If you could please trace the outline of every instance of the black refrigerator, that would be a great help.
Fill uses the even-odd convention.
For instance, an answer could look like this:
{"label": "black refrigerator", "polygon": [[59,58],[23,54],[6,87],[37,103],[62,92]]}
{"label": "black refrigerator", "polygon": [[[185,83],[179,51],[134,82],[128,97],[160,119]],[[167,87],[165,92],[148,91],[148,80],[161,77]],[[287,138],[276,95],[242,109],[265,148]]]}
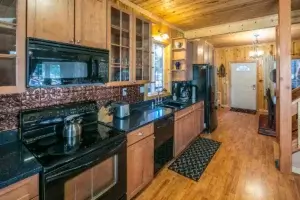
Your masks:
{"label": "black refrigerator", "polygon": [[197,98],[203,98],[204,100],[205,109],[204,113],[205,117],[204,121],[205,125],[205,130],[207,133],[211,133],[217,128],[218,124],[217,118],[216,93],[215,69],[213,66],[205,64],[194,64],[193,67],[193,76],[192,85],[196,86],[197,92]]}

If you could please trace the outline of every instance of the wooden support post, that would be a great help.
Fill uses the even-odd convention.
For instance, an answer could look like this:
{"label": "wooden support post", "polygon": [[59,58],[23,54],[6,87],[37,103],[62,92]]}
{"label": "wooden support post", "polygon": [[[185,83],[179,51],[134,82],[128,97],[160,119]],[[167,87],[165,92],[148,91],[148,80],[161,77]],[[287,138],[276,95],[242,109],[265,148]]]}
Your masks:
{"label": "wooden support post", "polygon": [[291,169],[292,167],[291,163],[292,149],[292,126],[291,107],[292,103],[291,94],[292,90],[291,89],[291,35],[291,0],[279,0],[279,23],[277,36],[279,36],[278,40],[277,51],[277,59],[278,63],[277,68],[279,73],[277,73],[277,80],[278,103],[279,119],[276,120],[279,126],[278,132],[280,139],[280,171],[283,173],[291,173]]}

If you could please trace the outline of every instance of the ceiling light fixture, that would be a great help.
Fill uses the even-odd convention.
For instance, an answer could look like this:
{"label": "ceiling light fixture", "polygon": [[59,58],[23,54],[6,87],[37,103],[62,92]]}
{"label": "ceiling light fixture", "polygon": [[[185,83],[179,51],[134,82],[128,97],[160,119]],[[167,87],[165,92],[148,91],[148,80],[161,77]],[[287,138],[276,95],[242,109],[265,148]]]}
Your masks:
{"label": "ceiling light fixture", "polygon": [[263,50],[259,50],[258,45],[259,44],[258,39],[259,35],[257,34],[254,35],[255,39],[253,42],[253,51],[250,51],[249,53],[249,57],[253,59],[258,59],[264,55],[264,51]]}

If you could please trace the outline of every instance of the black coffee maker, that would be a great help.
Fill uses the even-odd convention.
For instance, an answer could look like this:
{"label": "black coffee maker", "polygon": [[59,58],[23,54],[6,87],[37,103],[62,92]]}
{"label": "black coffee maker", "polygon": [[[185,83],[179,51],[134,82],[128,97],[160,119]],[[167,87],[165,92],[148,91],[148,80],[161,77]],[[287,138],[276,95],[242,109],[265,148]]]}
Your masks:
{"label": "black coffee maker", "polygon": [[182,101],[188,101],[191,97],[191,89],[190,85],[186,82],[184,82],[180,84],[179,93],[179,99]]}

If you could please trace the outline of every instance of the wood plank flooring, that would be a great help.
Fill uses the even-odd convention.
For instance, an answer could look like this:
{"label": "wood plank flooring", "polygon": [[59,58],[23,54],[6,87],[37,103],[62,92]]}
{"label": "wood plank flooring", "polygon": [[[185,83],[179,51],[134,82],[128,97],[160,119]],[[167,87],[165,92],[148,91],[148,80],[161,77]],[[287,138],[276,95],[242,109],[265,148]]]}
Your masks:
{"label": "wood plank flooring", "polygon": [[136,199],[139,200],[300,200],[299,190],[300,188],[300,180],[299,176],[281,174],[274,166],[274,159],[273,144],[274,138],[257,134],[258,126],[258,115],[252,115],[221,110],[219,113],[219,125],[217,130],[210,135],[202,135],[202,137],[207,137],[223,143],[198,182],[193,181],[165,168],[158,175],[152,182]]}

